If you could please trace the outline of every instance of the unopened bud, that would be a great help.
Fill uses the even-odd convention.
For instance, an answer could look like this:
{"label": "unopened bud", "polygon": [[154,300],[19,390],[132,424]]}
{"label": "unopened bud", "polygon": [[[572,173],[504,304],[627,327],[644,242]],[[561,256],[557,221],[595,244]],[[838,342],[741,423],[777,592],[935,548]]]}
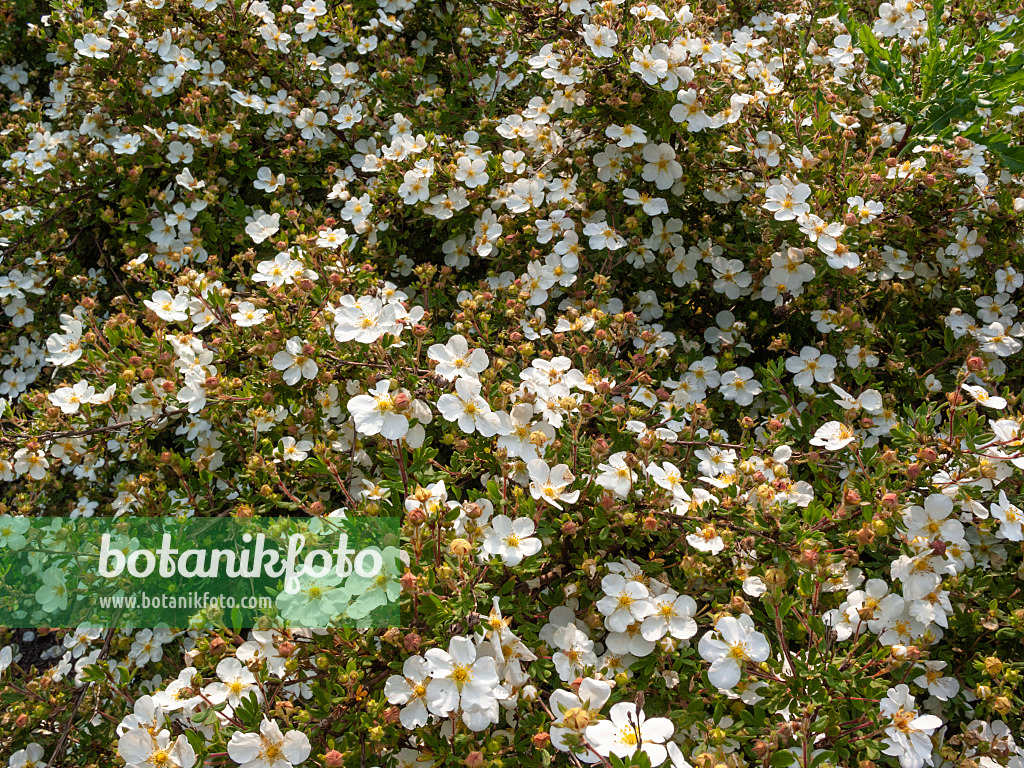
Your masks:
{"label": "unopened bud", "polygon": [[401,577],[400,582],[404,590],[412,593],[416,591],[417,585],[417,577],[410,572],[407,572]]}
{"label": "unopened bud", "polygon": [[426,522],[426,514],[422,507],[416,507],[407,512],[406,518],[409,523],[414,526],[419,526]]}
{"label": "unopened bud", "polygon": [[468,540],[461,538],[456,538],[450,543],[449,548],[451,553],[459,557],[465,557],[472,553],[472,545]]}
{"label": "unopened bud", "polygon": [[582,731],[590,724],[591,720],[589,712],[582,708],[571,708],[563,715],[563,722],[567,728],[578,731]]}
{"label": "unopened bud", "polygon": [[991,656],[985,658],[983,663],[986,674],[993,677],[999,675],[1003,667],[1003,662],[997,657]]}

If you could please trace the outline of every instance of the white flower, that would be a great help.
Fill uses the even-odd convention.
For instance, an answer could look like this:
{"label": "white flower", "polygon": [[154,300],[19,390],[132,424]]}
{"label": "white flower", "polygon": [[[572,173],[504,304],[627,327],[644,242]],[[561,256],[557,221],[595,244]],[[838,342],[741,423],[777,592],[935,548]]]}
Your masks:
{"label": "white flower", "polygon": [[313,447],[312,442],[304,440],[296,442],[294,438],[290,436],[281,437],[281,445],[275,450],[275,454],[280,454],[283,460],[292,461],[303,461],[308,457],[308,453]]}
{"label": "white flower", "polygon": [[647,474],[657,485],[667,490],[671,491],[674,497],[683,498],[687,496],[685,489],[682,483],[682,477],[678,468],[672,463],[666,461],[659,467],[654,461],[646,467]]}
{"label": "white flower", "polygon": [[960,687],[959,683],[955,677],[943,676],[942,671],[947,665],[945,661],[925,660],[914,667],[924,673],[913,680],[915,684],[927,690],[930,695],[934,696],[941,701],[947,701],[957,695]]}
{"label": "white flower", "polygon": [[185,321],[189,316],[188,311],[189,299],[187,295],[181,293],[173,297],[166,291],[161,290],[154,293],[151,300],[144,300],[144,305],[150,309],[161,319],[168,322]]}
{"label": "white flower", "polygon": [[1006,399],[999,396],[989,395],[986,389],[980,386],[973,386],[965,383],[961,385],[962,389],[970,394],[977,402],[988,407],[998,410],[1004,409],[1007,405]]}
{"label": "white flower", "polygon": [[604,577],[601,585],[605,596],[596,603],[596,607],[605,617],[605,625],[612,632],[625,632],[632,623],[641,621],[649,615],[653,607],[650,598],[650,591],[639,581],[624,578],[621,574],[611,573]]}
{"label": "white flower", "polygon": [[877,414],[881,412],[883,405],[883,400],[880,392],[874,389],[868,389],[863,391],[859,396],[855,398],[850,394],[834,383],[830,384],[833,390],[841,398],[833,401],[845,409],[843,410],[852,410],[863,409],[871,414]]}
{"label": "white flower", "polygon": [[578,500],[580,491],[565,491],[575,479],[566,464],[559,464],[551,467],[542,459],[533,459],[526,464],[530,479],[530,488],[531,496],[535,499],[543,499],[558,509],[562,509],[560,502],[572,504]]}
{"label": "white flower", "polygon": [[286,179],[284,173],[275,175],[269,167],[263,166],[258,169],[257,179],[254,183],[254,188],[271,193],[276,191],[285,183]]}
{"label": "white flower", "polygon": [[755,630],[752,618],[742,613],[738,619],[727,615],[719,619],[714,630],[708,632],[699,640],[698,651],[704,660],[710,662],[709,681],[719,689],[728,690],[736,686],[742,676],[742,665],[749,661],[757,663],[767,660],[770,652],[770,647],[765,636]]}
{"label": "white flower", "polygon": [[688,596],[678,594],[671,590],[651,598],[650,614],[641,623],[640,631],[644,639],[650,641],[658,641],[667,634],[676,639],[688,639],[697,633],[697,625],[693,617],[697,610],[696,602]]}
{"label": "white flower", "polygon": [[112,45],[111,41],[105,38],[99,37],[96,34],[90,33],[85,35],[82,39],[75,40],[75,48],[78,54],[85,57],[101,59],[110,57],[109,50]]}
{"label": "white flower", "polygon": [[368,395],[359,395],[348,401],[347,407],[353,418],[356,430],[361,434],[370,435],[380,434],[388,440],[398,440],[408,432],[409,426],[408,418],[397,412],[394,396],[389,392],[391,384],[390,380],[384,379],[377,383],[374,390]]}
{"label": "white flower", "polygon": [[286,349],[276,353],[272,359],[272,364],[276,370],[283,371],[283,380],[290,385],[296,385],[302,378],[313,379],[317,376],[319,370],[316,361],[306,354],[307,342],[296,336],[289,339],[286,343]]}
{"label": "white flower", "polygon": [[238,306],[236,312],[231,315],[231,319],[234,320],[239,327],[250,327],[262,324],[265,320],[269,311],[265,309],[257,309],[255,305],[249,301],[243,301]]}
{"label": "white flower", "polygon": [[39,744],[34,742],[27,745],[25,749],[18,750],[10,756],[9,764],[9,768],[40,768],[45,764],[43,747]]}
{"label": "white flower", "polygon": [[622,498],[627,497],[637,477],[636,473],[632,470],[626,462],[627,452],[623,451],[611,455],[606,463],[599,464],[597,468],[601,473],[594,479],[597,484]]}
{"label": "white flower", "polygon": [[365,297],[359,299],[350,296],[342,298],[342,304],[335,312],[336,327],[334,333],[335,339],[341,343],[354,340],[364,344],[372,344],[386,334],[398,335],[400,331],[396,309],[393,304],[384,304],[379,298]]}
{"label": "white flower", "polygon": [[574,622],[560,627],[552,633],[551,643],[556,650],[552,657],[552,661],[559,676],[564,682],[571,682],[588,668],[596,666],[598,659],[594,651],[594,642]]}
{"label": "white flower", "polygon": [[28,517],[20,516],[0,515],[0,547],[12,550],[20,550],[26,545],[27,539],[24,534],[30,529],[31,523]]}
{"label": "white flower", "polygon": [[447,652],[438,648],[428,649],[424,655],[432,682],[427,691],[427,707],[430,712],[443,716],[455,710],[488,709],[496,700],[508,698],[508,692],[500,684],[494,658],[487,656],[478,657],[477,650],[471,639],[464,637],[452,637]]}
{"label": "white flower", "polygon": [[614,55],[613,47],[618,43],[618,37],[616,33],[608,27],[604,26],[599,27],[592,24],[585,24],[583,27],[583,34],[584,40],[596,57],[609,58]]}
{"label": "white flower", "polygon": [[450,422],[457,422],[460,430],[467,434],[478,432],[484,437],[491,437],[500,433],[503,429],[500,419],[490,408],[486,400],[480,396],[482,386],[478,380],[459,377],[455,384],[456,392],[443,394],[438,400],[437,407],[443,418]]}
{"label": "white flower", "polygon": [[280,214],[268,214],[264,213],[253,221],[246,225],[245,231],[257,244],[263,242],[279,231]]}
{"label": "white flower", "polygon": [[49,464],[42,450],[35,451],[31,451],[27,448],[21,448],[14,454],[14,471],[19,475],[28,474],[30,478],[37,480],[43,479],[49,466]]}
{"label": "white flower", "polygon": [[830,421],[817,429],[814,436],[808,441],[812,445],[819,446],[831,451],[840,450],[857,438],[851,428],[837,421]]}
{"label": "white flower", "polygon": [[1000,527],[998,533],[998,537],[1011,541],[1024,541],[1024,532],[1022,532],[1022,524],[1024,524],[1024,513],[1017,507],[1009,501],[1004,491],[1000,490],[999,502],[992,505],[991,510],[992,517],[1000,522]]}
{"label": "white flower", "polygon": [[61,387],[48,396],[49,401],[54,405],[59,407],[63,413],[68,414],[76,413],[82,404],[102,404],[110,401],[117,386],[112,384],[104,392],[97,394],[94,388],[85,380],[81,380],[72,387]]}
{"label": "white flower", "polygon": [[482,349],[477,348],[470,351],[467,340],[461,335],[451,337],[446,345],[435,344],[428,348],[428,358],[438,363],[435,369],[435,374],[449,380],[458,376],[473,379],[478,379],[480,373],[488,367],[489,362],[486,352]]}
{"label": "white flower", "polygon": [[808,185],[801,183],[796,184],[785,178],[783,183],[770,185],[765,192],[765,200],[763,207],[774,214],[774,218],[779,221],[796,220],[800,215],[810,213],[810,207],[805,201],[810,196],[811,190]]}
{"label": "white flower", "polygon": [[721,375],[720,392],[725,399],[735,401],[737,405],[744,406],[752,404],[754,396],[762,391],[761,385],[753,376],[753,372],[749,367],[741,366],[732,371],[728,371]]}
{"label": "white flower", "polygon": [[929,736],[942,726],[942,721],[934,715],[919,715],[914,707],[914,697],[910,696],[908,686],[903,683],[893,688],[888,689],[886,698],[880,702],[880,715],[892,722],[885,730],[887,747],[883,754],[899,758],[901,768],[922,768],[925,764],[932,765],[933,745]]}
{"label": "white flower", "polygon": [[631,702],[620,702],[612,706],[608,720],[603,720],[587,727],[585,734],[587,739],[593,746],[597,752],[605,756],[612,755],[621,758],[630,758],[638,751],[644,752],[649,758],[652,766],[660,766],[667,759],[667,749],[665,743],[673,736],[674,728],[670,720],[666,718],[647,718],[642,711],[638,711],[635,704]]}
{"label": "white flower", "polygon": [[653,182],[657,188],[663,190],[670,189],[674,184],[676,180],[682,177],[683,171],[682,167],[676,159],[676,154],[671,145],[664,143],[657,144],[649,143],[644,146],[643,155],[645,162],[642,175],[646,181]]}
{"label": "white flower", "polygon": [[832,381],[834,377],[834,370],[837,364],[836,358],[829,354],[822,355],[820,351],[813,347],[805,346],[798,357],[791,357],[786,360],[786,369],[794,374],[794,384],[802,389],[811,387],[815,382],[824,383]]}
{"label": "white flower", "polygon": [[184,735],[178,736],[172,744],[170,740],[171,732],[163,728],[154,734],[145,728],[134,728],[123,734],[118,741],[118,753],[129,766],[140,768],[191,768],[195,765],[196,757],[193,749]]}
{"label": "white flower", "polygon": [[606,128],[605,134],[609,138],[617,142],[618,147],[623,148],[627,148],[637,144],[644,144],[647,140],[645,133],[640,127],[633,124],[624,126],[612,125]]}
{"label": "white flower", "polygon": [[259,734],[236,731],[232,735],[227,747],[229,757],[243,768],[289,768],[306,760],[311,750],[309,738],[298,730],[290,730],[284,735],[275,721],[263,719]]}
{"label": "white flower", "polygon": [[83,329],[80,321],[71,315],[64,314],[60,316],[61,325],[64,335],[55,333],[50,335],[46,344],[49,355],[46,360],[56,366],[65,366],[73,364],[82,356],[83,350],[81,339]]}
{"label": "white flower", "polygon": [[[563,752],[573,752],[582,762],[593,763],[598,762],[600,758],[581,746],[573,747],[566,742],[566,737],[573,733],[581,733],[598,714],[610,697],[612,688],[606,681],[586,677],[580,684],[577,693],[566,690],[556,690],[549,699],[549,710],[555,718],[549,730],[552,746]],[[567,722],[566,714],[572,712]]]}
{"label": "white flower", "polygon": [[541,541],[533,536],[535,525],[532,519],[524,517],[513,520],[504,514],[493,516],[490,525],[484,534],[483,551],[487,554],[500,556],[506,565],[513,567],[519,564],[524,558],[539,553],[542,547]]}
{"label": "white flower", "polygon": [[399,718],[402,725],[410,730],[425,725],[428,720],[428,712],[426,704],[426,696],[430,680],[427,662],[423,657],[417,655],[409,658],[404,662],[402,675],[392,675],[385,683],[384,692],[390,704],[404,706],[400,713]]}
{"label": "white flower", "polygon": [[697,527],[695,533],[687,535],[687,542],[699,550],[708,552],[713,555],[717,554],[724,549],[724,542],[718,533],[716,527],[710,523],[705,525]]}

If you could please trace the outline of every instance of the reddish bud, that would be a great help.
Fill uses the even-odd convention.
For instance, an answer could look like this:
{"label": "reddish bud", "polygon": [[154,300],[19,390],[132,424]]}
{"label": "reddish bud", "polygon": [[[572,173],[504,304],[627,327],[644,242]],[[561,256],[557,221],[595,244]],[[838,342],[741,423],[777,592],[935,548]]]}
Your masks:
{"label": "reddish bud", "polygon": [[422,507],[416,507],[407,512],[406,518],[409,523],[415,526],[422,525],[426,520],[426,515]]}

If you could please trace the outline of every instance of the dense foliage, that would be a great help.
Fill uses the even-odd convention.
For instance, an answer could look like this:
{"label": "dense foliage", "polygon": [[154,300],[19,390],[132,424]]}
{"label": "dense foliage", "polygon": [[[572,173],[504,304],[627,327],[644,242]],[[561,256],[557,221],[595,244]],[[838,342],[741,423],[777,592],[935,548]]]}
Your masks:
{"label": "dense foliage", "polygon": [[[1024,295],[1023,29],[1008,2],[806,2],[701,4],[526,0],[302,0],[56,0],[52,10],[15,2],[1,25],[0,328],[0,548],[25,548],[23,516],[400,516],[407,560],[389,588],[400,594],[404,627],[316,631],[45,628],[0,632],[0,751],[11,765],[168,767],[666,765],[681,766],[1021,766],[1024,417],[1019,297]],[[66,585],[49,573],[44,609]]]}

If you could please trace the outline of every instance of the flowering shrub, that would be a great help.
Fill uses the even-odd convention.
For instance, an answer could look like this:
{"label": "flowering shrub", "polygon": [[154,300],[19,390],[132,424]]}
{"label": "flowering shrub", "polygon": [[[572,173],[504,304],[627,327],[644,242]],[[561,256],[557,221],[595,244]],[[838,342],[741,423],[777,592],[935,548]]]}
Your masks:
{"label": "flowering shrub", "polygon": [[[0,233],[1,352],[0,548],[26,548],[24,516],[401,516],[406,556],[391,588],[403,607],[402,628],[321,631],[44,628],[0,634],[0,750],[12,765],[246,766],[770,766],[1024,766],[1021,715],[1024,329],[1017,318],[1024,279],[1021,24],[1004,3],[746,3],[336,0],[56,0],[52,11],[16,3],[3,32]],[[54,605],[67,585],[51,573],[39,603]]]}

